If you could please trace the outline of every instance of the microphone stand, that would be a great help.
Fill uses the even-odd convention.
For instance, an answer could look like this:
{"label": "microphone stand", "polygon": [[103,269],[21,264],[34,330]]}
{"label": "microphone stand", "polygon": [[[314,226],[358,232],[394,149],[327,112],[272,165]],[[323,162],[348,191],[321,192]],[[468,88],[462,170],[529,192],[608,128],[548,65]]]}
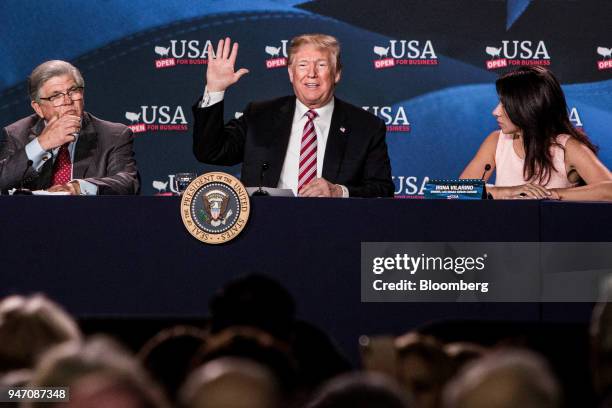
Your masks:
{"label": "microphone stand", "polygon": [[493,196],[489,193],[487,193],[486,188],[486,184],[484,179],[487,172],[491,169],[491,165],[488,163],[487,163],[484,168],[484,171],[480,179],[483,183],[483,192],[482,199],[493,199]]}
{"label": "microphone stand", "polygon": [[20,184],[20,187],[13,192],[13,195],[33,195],[32,191],[30,189],[24,188],[24,185],[27,180],[28,182],[30,178],[26,179],[26,175],[30,167],[32,166],[33,162],[32,160],[28,160],[26,169],[22,176]]}
{"label": "microphone stand", "polygon": [[269,193],[262,188],[263,184],[264,176],[266,171],[269,167],[269,164],[266,162],[264,162],[261,167],[260,175],[260,179],[259,186],[258,190],[253,193],[252,196],[269,196]]}

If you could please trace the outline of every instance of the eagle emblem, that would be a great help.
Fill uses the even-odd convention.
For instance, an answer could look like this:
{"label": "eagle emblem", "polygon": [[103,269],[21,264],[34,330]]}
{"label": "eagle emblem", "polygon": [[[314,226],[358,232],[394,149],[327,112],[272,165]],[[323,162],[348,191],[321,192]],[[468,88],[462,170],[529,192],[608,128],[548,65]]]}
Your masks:
{"label": "eagle emblem", "polygon": [[220,172],[211,172],[199,176],[188,185],[181,199],[181,216],[183,223],[190,234],[198,240],[208,244],[222,244],[232,240],[238,236],[247,224],[250,212],[250,202],[247,190],[237,178],[229,174]]}
{"label": "eagle emblem", "polygon": [[225,224],[227,220],[233,213],[231,209],[228,211],[229,196],[225,192],[215,189],[208,192],[202,196],[205,211],[208,219],[211,225],[216,227]]}

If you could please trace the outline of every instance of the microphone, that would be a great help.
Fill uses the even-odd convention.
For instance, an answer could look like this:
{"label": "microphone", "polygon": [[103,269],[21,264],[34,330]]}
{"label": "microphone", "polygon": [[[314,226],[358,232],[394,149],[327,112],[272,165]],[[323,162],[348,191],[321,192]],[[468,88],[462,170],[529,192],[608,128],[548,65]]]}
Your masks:
{"label": "microphone", "polygon": [[[487,163],[484,168],[484,171],[480,179],[483,183],[484,184],[485,181],[484,178],[487,172],[490,171],[491,167],[492,166],[488,163]],[[491,193],[486,191],[486,185],[483,185],[483,197],[481,198],[486,199],[493,199],[493,197]]]}
{"label": "microphone", "polygon": [[259,186],[258,190],[253,193],[252,196],[269,196],[268,192],[262,189],[265,172],[268,170],[269,166],[268,162],[263,162],[261,166],[260,175],[260,179]]}
{"label": "microphone", "polygon": [[33,193],[28,189],[24,188],[24,184],[28,181],[30,181],[31,177],[28,177],[26,180],[26,175],[29,169],[33,164],[33,160],[28,160],[26,169],[23,174],[21,178],[20,187],[13,192],[13,195],[32,195]]}
{"label": "microphone", "polygon": [[484,171],[480,179],[484,181],[484,178],[487,172],[491,169],[491,165],[488,163],[487,163],[484,168]]}

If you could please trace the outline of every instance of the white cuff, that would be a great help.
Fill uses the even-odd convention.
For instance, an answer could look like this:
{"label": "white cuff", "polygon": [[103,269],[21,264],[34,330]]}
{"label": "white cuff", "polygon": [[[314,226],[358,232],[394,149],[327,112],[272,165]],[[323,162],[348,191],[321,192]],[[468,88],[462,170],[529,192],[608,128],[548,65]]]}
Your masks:
{"label": "white cuff", "polygon": [[221,102],[224,98],[224,91],[213,92],[209,92],[207,88],[207,86],[204,91],[204,95],[202,100],[199,105],[199,108],[203,108],[211,106],[219,102]]}
{"label": "white cuff", "polygon": [[81,192],[81,195],[97,195],[98,191],[98,186],[92,183],[85,180],[80,179],[76,179],[76,180],[79,184]]}
{"label": "white cuff", "polygon": [[46,161],[52,158],[52,154],[44,150],[40,145],[37,138],[35,138],[25,146],[25,151],[29,160],[33,161],[32,168],[37,171],[43,166]]}
{"label": "white cuff", "polygon": [[349,197],[349,193],[348,188],[343,185],[339,185],[339,186],[342,190],[342,198],[347,198]]}

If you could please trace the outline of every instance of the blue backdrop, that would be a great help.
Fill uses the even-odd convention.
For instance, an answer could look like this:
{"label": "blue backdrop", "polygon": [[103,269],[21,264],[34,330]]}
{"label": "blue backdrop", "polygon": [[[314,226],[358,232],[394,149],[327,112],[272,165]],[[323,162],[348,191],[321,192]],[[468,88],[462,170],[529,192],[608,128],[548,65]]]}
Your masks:
{"label": "blue backdrop", "polygon": [[609,30],[612,2],[606,1],[452,0],[403,0],[265,1],[98,0],[94,1],[60,0],[52,2],[6,0],[0,3],[2,52],[0,56],[0,124],[4,126],[30,113],[25,80],[35,66],[48,59],[68,59],[82,70],[86,83],[86,109],[99,117],[133,126],[136,133],[136,153],[143,180],[143,194],[154,194],[153,180],[168,181],[168,176],[177,172],[221,169],[238,175],[239,168],[218,168],[197,163],[191,153],[191,104],[203,93],[207,42],[229,35],[241,45],[237,64],[252,71],[227,92],[227,119],[240,113],[248,101],[271,98],[291,93],[285,65],[287,41],[304,32],[327,32],[340,38],[345,69],[337,93],[341,97],[385,119],[397,196],[417,196],[426,177],[456,177],[475,152],[483,138],[497,126],[490,113],[498,101],[493,84],[498,75],[518,65],[535,64],[550,67],[564,84],[573,124],[583,127],[601,149],[600,157],[608,167],[612,167],[612,41]]}

